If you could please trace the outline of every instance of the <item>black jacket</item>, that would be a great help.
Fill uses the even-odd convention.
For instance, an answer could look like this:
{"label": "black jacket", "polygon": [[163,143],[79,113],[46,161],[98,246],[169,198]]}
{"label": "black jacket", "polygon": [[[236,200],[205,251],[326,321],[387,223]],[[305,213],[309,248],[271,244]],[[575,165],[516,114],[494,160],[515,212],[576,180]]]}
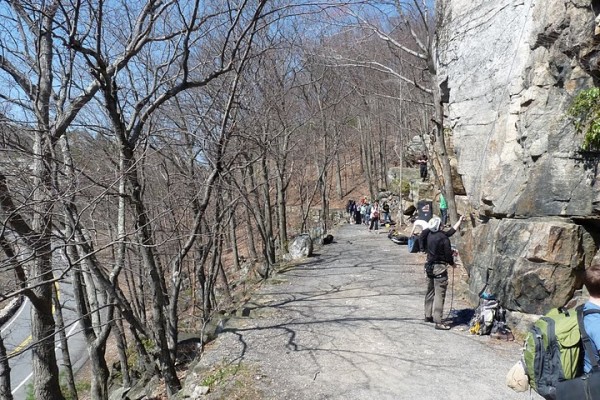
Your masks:
{"label": "black jacket", "polygon": [[[427,246],[427,238],[430,232],[431,232],[428,228],[423,230],[420,234],[418,239],[419,241],[419,248],[420,248],[422,252],[426,252]],[[442,231],[447,237],[451,237],[456,231],[453,227],[446,231]]]}
{"label": "black jacket", "polygon": [[[428,230],[424,230],[421,234],[420,241],[422,236],[426,242],[427,263],[444,262],[454,266],[454,259],[453,259],[451,246],[449,238],[454,232],[452,229],[446,232],[442,231],[432,232]],[[425,231],[429,231],[426,234]]]}

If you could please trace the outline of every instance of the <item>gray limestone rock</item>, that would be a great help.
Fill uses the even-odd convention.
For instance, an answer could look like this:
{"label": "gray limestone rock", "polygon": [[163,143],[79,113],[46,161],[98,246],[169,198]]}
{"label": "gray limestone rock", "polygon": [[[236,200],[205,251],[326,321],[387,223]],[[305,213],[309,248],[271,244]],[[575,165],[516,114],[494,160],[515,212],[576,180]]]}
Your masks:
{"label": "gray limestone rock", "polygon": [[514,0],[485,1],[447,0],[442,2],[444,17],[438,41],[438,84],[444,85],[447,140],[465,191],[461,206],[468,215],[467,233],[461,239],[461,256],[469,274],[471,298],[474,304],[488,276],[489,286],[507,308],[521,312],[541,314],[551,307],[564,305],[582,285],[577,272],[588,265],[597,250],[591,237],[600,238],[600,227],[596,219],[600,210],[599,153],[582,151],[583,136],[577,134],[566,114],[573,98],[579,91],[593,86],[600,79],[600,42],[597,35],[598,18],[589,2],[560,0],[549,2]]}
{"label": "gray limestone rock", "polygon": [[595,16],[589,4],[585,8],[569,1],[544,2],[501,0],[496,2],[449,0],[446,4],[446,19],[439,44],[439,83],[447,80],[449,89],[446,126],[452,131],[451,142],[457,156],[457,169],[473,207],[478,209],[486,203],[493,205],[493,213],[499,217],[514,215],[526,217],[552,215],[586,216],[592,212],[592,201],[597,197],[599,189],[596,178],[597,160],[587,163],[579,151],[583,138],[575,134],[573,126],[565,115],[574,94],[593,85],[593,66],[589,63],[590,52],[597,51],[589,45],[594,36]]}
{"label": "gray limestone rock", "polygon": [[565,305],[572,297],[575,290],[581,287],[579,272],[589,265],[596,251],[593,238],[584,228],[569,221],[558,218],[539,218],[526,220],[514,219],[491,220],[479,226],[461,238],[461,258],[469,273],[469,290],[472,302],[477,302],[478,293],[487,285],[487,291],[495,295],[498,300],[509,309],[527,313],[543,314],[553,307]]}
{"label": "gray limestone rock", "polygon": [[293,239],[289,246],[289,254],[291,259],[297,259],[311,256],[313,251],[313,243],[311,237],[307,234],[302,234]]}

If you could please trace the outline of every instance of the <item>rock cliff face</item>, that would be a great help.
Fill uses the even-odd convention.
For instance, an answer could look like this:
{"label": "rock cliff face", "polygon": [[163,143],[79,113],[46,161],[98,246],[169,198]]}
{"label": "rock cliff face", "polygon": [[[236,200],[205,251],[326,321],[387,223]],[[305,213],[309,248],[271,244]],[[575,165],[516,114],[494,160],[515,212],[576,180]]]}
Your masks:
{"label": "rock cliff face", "polygon": [[461,212],[483,216],[484,223],[473,220],[472,230],[463,237],[465,263],[470,272],[471,293],[476,296],[489,274],[490,288],[498,294],[511,309],[527,312],[544,312],[552,306],[564,305],[581,284],[575,272],[589,264],[597,248],[592,237],[598,237],[598,224],[594,222],[600,212],[600,186],[598,171],[600,155],[579,151],[583,138],[575,134],[572,124],[565,116],[573,96],[582,89],[592,87],[599,78],[596,20],[600,7],[600,1],[469,0],[445,0],[443,8],[444,21],[438,36],[438,79],[447,100],[445,125],[455,154],[457,170],[466,194]]}

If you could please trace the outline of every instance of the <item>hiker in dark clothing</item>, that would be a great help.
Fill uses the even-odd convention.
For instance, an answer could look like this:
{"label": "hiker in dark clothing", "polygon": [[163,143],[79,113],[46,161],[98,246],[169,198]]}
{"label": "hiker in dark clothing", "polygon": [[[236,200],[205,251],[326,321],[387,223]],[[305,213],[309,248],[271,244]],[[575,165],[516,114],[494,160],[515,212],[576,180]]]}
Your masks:
{"label": "hiker in dark clothing", "polygon": [[427,168],[428,159],[427,155],[423,154],[417,161],[420,167],[419,169],[420,173],[420,177],[422,178],[422,181],[426,181],[428,173]]}
{"label": "hiker in dark clothing", "polygon": [[[419,247],[423,253],[425,252],[427,247],[427,238],[430,232],[430,228],[427,228],[422,230],[419,236]],[[463,216],[460,216],[458,221],[448,230],[443,232],[447,237],[451,237],[459,228],[463,220]]]}
{"label": "hiker in dark clothing", "polygon": [[353,214],[355,224],[361,224],[362,220],[361,212],[360,210],[360,206],[357,202],[354,207],[354,216]]}
{"label": "hiker in dark clothing", "polygon": [[454,266],[454,260],[451,246],[449,238],[456,230],[462,221],[462,216],[456,226],[447,232],[440,230],[441,220],[439,217],[433,217],[429,222],[429,228],[422,232],[420,238],[420,242],[426,242],[427,261],[425,266],[428,282],[428,286],[424,304],[425,308],[425,322],[435,322],[435,329],[442,330],[449,330],[450,326],[442,323],[442,317],[448,281],[448,274],[447,270],[449,266]]}

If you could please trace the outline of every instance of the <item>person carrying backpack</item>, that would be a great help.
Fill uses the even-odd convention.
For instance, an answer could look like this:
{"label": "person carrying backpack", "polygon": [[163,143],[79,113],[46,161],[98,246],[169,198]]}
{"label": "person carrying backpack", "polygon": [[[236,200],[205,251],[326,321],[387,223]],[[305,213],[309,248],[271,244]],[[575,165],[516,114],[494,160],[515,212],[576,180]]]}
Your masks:
{"label": "person carrying backpack", "polygon": [[600,355],[598,351],[600,347],[600,260],[596,256],[590,266],[584,272],[584,284],[588,291],[590,296],[586,303],[577,309],[578,319],[578,324],[581,332],[583,360],[583,375],[575,379],[558,382],[556,389],[556,400],[600,400]]}
{"label": "person carrying backpack", "polygon": [[600,347],[600,259],[598,254],[584,273],[584,283],[590,295],[586,303],[573,310],[553,309],[535,323],[526,339],[522,360],[513,366],[507,376],[507,385],[516,391],[521,392],[531,387],[547,400],[600,400],[600,355],[598,351]]}
{"label": "person carrying backpack", "polygon": [[[584,313],[587,311],[596,310],[600,311],[600,263],[591,265],[584,273],[584,284],[588,290],[590,296],[583,308]],[[600,313],[592,313],[584,316],[585,331],[598,351],[600,348]],[[593,368],[592,361],[586,351],[584,359],[584,373],[590,373]]]}

